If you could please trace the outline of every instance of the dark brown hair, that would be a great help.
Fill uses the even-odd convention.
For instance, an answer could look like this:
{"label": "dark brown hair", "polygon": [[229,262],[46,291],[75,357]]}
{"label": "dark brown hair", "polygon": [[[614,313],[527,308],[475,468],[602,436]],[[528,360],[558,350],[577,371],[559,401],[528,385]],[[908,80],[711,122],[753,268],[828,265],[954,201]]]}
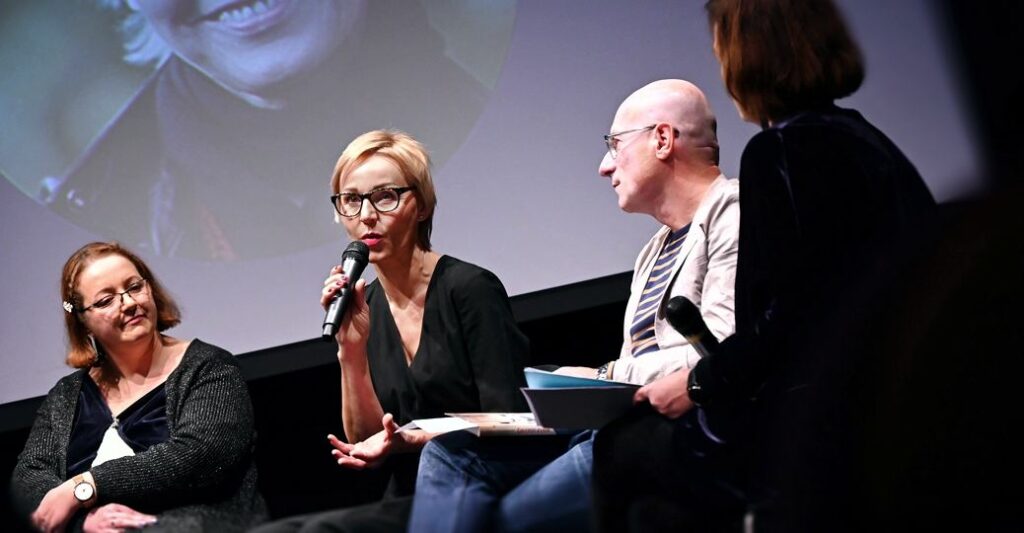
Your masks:
{"label": "dark brown hair", "polygon": [[850,95],[858,89],[864,78],[864,67],[860,51],[850,34],[841,14],[831,0],[709,0],[705,5],[711,30],[716,42],[716,54],[722,66],[722,74],[727,90],[748,118],[764,124],[782,119],[795,113]]}
{"label": "dark brown hair", "polygon": [[69,342],[69,350],[66,361],[69,366],[80,368],[92,366],[96,361],[97,355],[89,339],[89,335],[81,316],[81,310],[84,305],[82,296],[77,292],[79,279],[82,272],[94,260],[110,255],[120,255],[133,264],[140,275],[146,280],[157,311],[157,329],[162,332],[180,323],[181,315],[178,306],[162,286],[145,263],[137,256],[115,242],[93,242],[82,247],[72,254],[64,265],[61,280],[61,296],[64,303],[70,304],[73,309],[69,312],[65,307],[65,324]]}

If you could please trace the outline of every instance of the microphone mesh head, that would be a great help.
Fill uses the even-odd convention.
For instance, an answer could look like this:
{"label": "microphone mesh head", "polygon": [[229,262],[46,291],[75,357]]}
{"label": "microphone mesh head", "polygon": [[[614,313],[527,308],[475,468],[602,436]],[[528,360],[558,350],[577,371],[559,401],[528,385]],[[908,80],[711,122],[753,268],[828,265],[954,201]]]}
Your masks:
{"label": "microphone mesh head", "polygon": [[342,258],[354,256],[359,257],[364,261],[368,260],[369,248],[364,242],[357,240],[351,242],[346,248],[343,253]]}
{"label": "microphone mesh head", "polygon": [[667,318],[671,325],[681,334],[686,337],[699,334],[701,333],[703,320],[697,307],[688,299],[682,296],[677,296],[670,299],[666,306],[666,312]]}

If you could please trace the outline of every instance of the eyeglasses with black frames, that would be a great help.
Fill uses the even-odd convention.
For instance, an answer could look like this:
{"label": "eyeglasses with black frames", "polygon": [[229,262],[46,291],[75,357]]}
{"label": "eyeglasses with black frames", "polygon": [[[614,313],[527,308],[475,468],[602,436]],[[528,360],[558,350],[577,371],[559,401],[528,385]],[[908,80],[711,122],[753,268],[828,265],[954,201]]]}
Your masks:
{"label": "eyeglasses with black frames", "polygon": [[137,278],[130,281],[124,291],[109,293],[101,297],[90,305],[77,309],[81,314],[91,310],[104,314],[110,314],[119,311],[124,302],[125,295],[129,296],[137,303],[144,300],[149,295],[147,279],[142,278]]}
{"label": "eyeglasses with black frames", "polygon": [[657,124],[654,124],[644,127],[607,134],[603,136],[606,145],[609,153],[614,160],[617,156],[620,141],[619,137],[626,134],[649,131],[657,127]]}
{"label": "eyeglasses with black frames", "polygon": [[414,187],[384,187],[365,193],[344,192],[331,195],[331,202],[339,215],[350,218],[358,215],[362,211],[363,200],[368,200],[378,213],[384,213],[393,211],[399,207],[401,195],[416,188]]}

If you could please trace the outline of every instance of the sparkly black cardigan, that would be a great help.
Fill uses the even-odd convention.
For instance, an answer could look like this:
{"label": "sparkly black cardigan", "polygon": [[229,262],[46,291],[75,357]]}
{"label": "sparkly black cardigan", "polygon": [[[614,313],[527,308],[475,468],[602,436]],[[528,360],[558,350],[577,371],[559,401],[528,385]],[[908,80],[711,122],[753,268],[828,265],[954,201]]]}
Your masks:
{"label": "sparkly black cardigan", "polygon": [[[265,505],[257,490],[257,478],[254,457],[255,436],[253,410],[246,385],[231,354],[224,350],[195,339],[187,349],[180,364],[168,377],[165,383],[169,439],[136,455],[109,461],[90,470],[97,485],[98,505],[114,502],[126,505],[139,511],[156,514],[162,527],[185,530],[244,530],[266,518]],[[27,441],[12,475],[11,492],[15,511],[26,520],[48,491],[66,480],[67,450],[85,370],[80,370],[61,379],[48,394],[38,411]],[[69,526],[80,525],[83,516],[80,512]]]}

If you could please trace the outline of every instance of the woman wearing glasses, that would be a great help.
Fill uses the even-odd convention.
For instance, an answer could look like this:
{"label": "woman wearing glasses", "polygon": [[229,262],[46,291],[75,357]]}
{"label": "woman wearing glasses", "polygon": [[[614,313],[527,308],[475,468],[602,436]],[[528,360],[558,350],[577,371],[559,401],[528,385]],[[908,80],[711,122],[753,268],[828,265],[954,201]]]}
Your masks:
{"label": "woman wearing glasses", "polygon": [[155,524],[171,529],[234,531],[247,528],[266,517],[263,501],[256,489],[253,416],[247,388],[230,353],[199,340],[185,341],[161,333],[181,322],[178,307],[141,259],[116,243],[91,243],[77,250],[64,264],[61,287],[69,345],[68,364],[80,370],[60,380],[43,402],[14,471],[11,490],[17,510],[39,530],[50,531],[81,528],[87,531],[135,529]]}
{"label": "woman wearing glasses", "polygon": [[[384,500],[378,504],[290,519],[266,526],[263,531],[311,530],[345,526],[354,531],[383,530],[405,531],[416,476],[419,451],[431,436],[415,429],[397,432],[399,426],[417,418],[442,417],[447,412],[506,412],[526,410],[519,387],[524,385],[523,369],[529,342],[517,328],[503,285],[492,272],[432,250],[430,238],[436,199],[426,151],[420,143],[402,132],[377,130],[366,133],[352,141],[338,159],[331,181],[335,211],[349,238],[365,242],[378,278],[368,285],[361,279],[354,283],[356,294],[336,337],[341,370],[342,418],[347,444],[332,435],[328,437],[339,466],[357,469],[381,466],[390,470],[391,480]],[[326,307],[340,288],[351,282],[335,266],[324,284],[320,303]]]}

